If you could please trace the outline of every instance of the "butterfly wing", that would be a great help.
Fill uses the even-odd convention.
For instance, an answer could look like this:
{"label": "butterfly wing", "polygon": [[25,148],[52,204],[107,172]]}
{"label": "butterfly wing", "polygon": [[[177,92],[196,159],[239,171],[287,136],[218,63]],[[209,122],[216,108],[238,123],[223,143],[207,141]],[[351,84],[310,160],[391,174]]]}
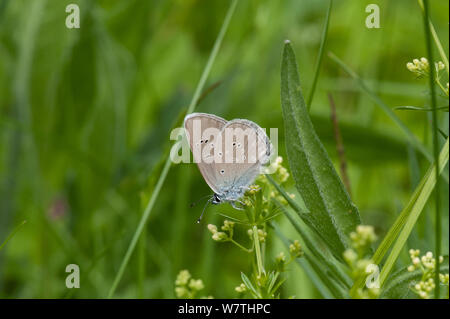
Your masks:
{"label": "butterfly wing", "polygon": [[218,136],[206,136],[207,130],[212,128],[216,128],[220,134],[220,132],[228,121],[215,115],[203,113],[193,113],[186,116],[184,120],[184,125],[186,134],[191,150],[193,154],[194,162],[196,162],[201,173],[206,182],[215,193],[219,193],[221,191],[216,187],[219,183],[218,179],[220,175],[216,175],[218,171],[214,162],[208,163],[202,159],[202,154],[208,150],[206,148],[212,146]]}
{"label": "butterfly wing", "polygon": [[[220,175],[218,189],[227,191],[226,197],[231,200],[235,200],[242,196],[248,186],[252,184],[257,176],[259,175],[261,166],[267,163],[272,152],[272,144],[264,131],[255,123],[251,121],[242,119],[236,119],[226,123],[222,130],[222,139],[224,143],[224,152],[225,156],[224,163],[217,163],[214,167],[216,177]],[[227,134],[234,136],[227,138]],[[227,133],[229,128],[231,133]]]}

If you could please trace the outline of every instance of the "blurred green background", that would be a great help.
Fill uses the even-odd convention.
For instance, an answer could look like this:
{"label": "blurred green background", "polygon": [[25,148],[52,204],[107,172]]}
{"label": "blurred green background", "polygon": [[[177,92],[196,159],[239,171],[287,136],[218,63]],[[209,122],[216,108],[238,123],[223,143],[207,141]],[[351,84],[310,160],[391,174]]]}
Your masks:
{"label": "blurred green background", "polygon": [[[119,0],[0,0],[0,245],[23,220],[27,220],[0,251],[0,298],[104,298],[110,288],[171,145],[169,133],[186,111],[230,2],[225,0],[177,0],[171,1]],[[280,66],[283,41],[290,38],[296,51],[304,93],[309,93],[328,1],[272,0],[240,0],[206,85],[220,84],[199,103],[196,111],[213,113],[227,119],[247,118],[267,128],[279,127],[279,154],[285,156],[280,97]],[[325,55],[311,112],[312,119],[318,134],[338,169],[337,155],[327,93],[333,93],[347,158],[353,202],[359,207],[364,224],[373,224],[380,239],[388,230],[428,166],[428,162],[411,148],[400,130],[357,86],[353,80]],[[220,207],[210,207],[203,224],[195,225],[202,206],[190,208],[189,204],[211,192],[194,164],[179,164],[172,167],[140,240],[115,294],[118,298],[174,298],[174,279],[180,270],[187,269],[205,284],[204,294],[220,298],[237,297],[234,289],[240,282],[240,272],[249,270],[248,256],[230,245],[213,242],[205,224],[221,222]],[[326,50],[333,52],[365,79],[390,107],[405,105],[425,106],[428,102],[426,80],[418,80],[404,67],[409,60],[426,55],[421,11],[415,0],[336,0],[333,6]],[[320,296],[302,270],[293,262],[288,271],[289,279],[282,289],[282,297],[315,298]],[[433,211],[430,200],[407,246],[431,251],[434,246]],[[431,150],[430,121],[425,112],[394,111]],[[449,2],[431,0],[431,18],[448,54]],[[71,263],[79,264],[81,272],[81,289],[68,290],[65,285],[65,266]],[[79,4],[81,12],[81,29],[67,29],[65,7],[71,3]],[[381,10],[381,29],[367,29],[365,6],[377,3]],[[443,188],[443,253],[448,256],[448,183]],[[269,235],[269,252],[274,255],[284,248],[277,237]],[[278,221],[288,236],[295,238],[295,233],[283,216]],[[448,113],[440,113],[441,129],[448,134]],[[409,259],[406,248],[397,265],[405,265]],[[438,105],[448,105],[448,99],[439,96]]]}

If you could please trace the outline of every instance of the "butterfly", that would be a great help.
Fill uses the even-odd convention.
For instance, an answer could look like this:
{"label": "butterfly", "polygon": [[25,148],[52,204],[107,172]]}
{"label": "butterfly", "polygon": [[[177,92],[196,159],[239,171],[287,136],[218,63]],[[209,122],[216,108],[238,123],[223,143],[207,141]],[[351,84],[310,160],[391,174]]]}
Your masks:
{"label": "butterfly", "polygon": [[197,222],[200,222],[206,207],[209,203],[216,204],[226,202],[231,204],[234,208],[242,210],[236,203],[245,206],[240,199],[261,172],[261,168],[268,162],[272,153],[272,145],[264,130],[255,123],[245,119],[236,119],[229,121],[212,114],[202,113],[191,113],[184,118],[184,125],[186,136],[194,159],[204,179],[214,193],[205,206],[200,217]]}

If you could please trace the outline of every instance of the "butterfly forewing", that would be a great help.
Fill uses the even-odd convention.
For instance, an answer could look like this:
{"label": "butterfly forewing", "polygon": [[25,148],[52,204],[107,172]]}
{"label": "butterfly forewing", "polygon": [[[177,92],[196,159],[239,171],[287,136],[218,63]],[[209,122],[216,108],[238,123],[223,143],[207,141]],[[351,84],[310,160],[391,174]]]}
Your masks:
{"label": "butterfly forewing", "polygon": [[217,178],[219,177],[216,173],[215,164],[208,155],[214,156],[213,152],[208,152],[211,145],[214,145],[217,136],[207,134],[212,131],[211,128],[215,128],[220,133],[227,121],[217,116],[204,113],[193,113],[185,117],[184,123],[186,134],[191,150],[193,154],[194,162],[196,162],[202,175],[206,182],[214,192],[218,193],[220,190],[217,188],[218,182]]}

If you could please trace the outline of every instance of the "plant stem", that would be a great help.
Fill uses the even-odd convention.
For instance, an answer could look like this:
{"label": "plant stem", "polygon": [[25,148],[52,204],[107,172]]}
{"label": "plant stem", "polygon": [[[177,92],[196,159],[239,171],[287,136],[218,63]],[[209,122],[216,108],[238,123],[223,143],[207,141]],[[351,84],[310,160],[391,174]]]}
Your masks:
{"label": "plant stem", "polygon": [[234,240],[232,239],[230,239],[230,243],[231,242],[237,246],[238,247],[245,251],[245,252],[250,253],[252,252],[252,249],[249,249],[240,244]]}
{"label": "plant stem", "polygon": [[448,96],[448,92],[447,91],[441,83],[438,76],[437,75],[435,80],[436,82],[444,93],[445,94]]}
{"label": "plant stem", "polygon": [[258,229],[256,225],[254,225],[252,231],[253,229],[253,238],[255,251],[258,269],[258,274],[261,275],[262,273],[265,274],[265,271],[263,265],[260,247],[258,233]]}
{"label": "plant stem", "polygon": [[[447,73],[449,76],[449,62],[444,49],[440,41],[438,36],[432,23],[429,19],[429,17],[427,18],[429,26],[427,28],[431,33],[432,35],[439,52],[444,64],[446,68]],[[423,1],[423,0],[418,0],[419,5],[423,12],[425,9]]]}
{"label": "plant stem", "polygon": [[431,34],[429,18],[429,5],[428,0],[423,0],[424,10],[424,22],[426,45],[428,58],[430,66],[430,70],[429,83],[431,99],[432,115],[433,145],[433,153],[436,166],[435,174],[436,178],[435,193],[435,258],[436,262],[435,267],[435,298],[438,299],[440,295],[440,289],[439,278],[440,268],[439,257],[441,253],[441,224],[440,203],[439,162],[438,120],[437,118],[436,99],[434,81],[435,77],[434,73],[435,71],[433,53],[431,42]]}
{"label": "plant stem", "polygon": [[337,152],[340,165],[340,170],[342,179],[345,186],[351,199],[351,190],[350,181],[347,172],[347,164],[343,142],[342,137],[340,130],[336,112],[336,108],[334,100],[332,95],[329,91],[328,96],[331,112],[331,118],[333,126]]}

